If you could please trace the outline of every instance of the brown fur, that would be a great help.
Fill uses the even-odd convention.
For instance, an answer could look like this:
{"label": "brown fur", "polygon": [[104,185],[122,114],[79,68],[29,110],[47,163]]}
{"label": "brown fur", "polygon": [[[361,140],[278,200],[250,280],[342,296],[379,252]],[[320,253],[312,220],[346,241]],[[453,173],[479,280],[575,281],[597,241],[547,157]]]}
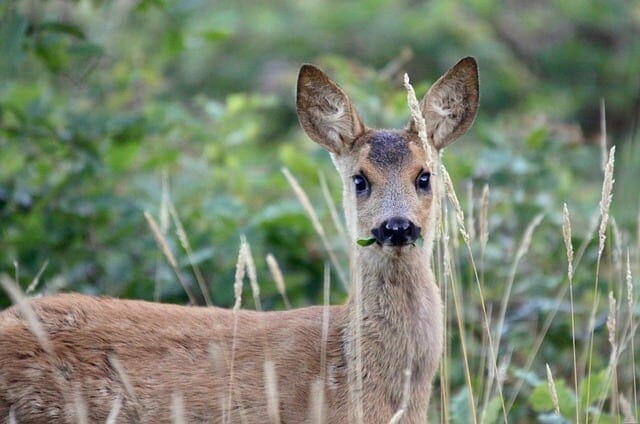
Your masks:
{"label": "brown fur", "polygon": [[[266,360],[275,364],[280,421],[284,423],[313,422],[312,386],[319,380],[324,394],[324,420],[331,423],[357,422],[354,384],[362,375],[362,423],[387,423],[403,404],[404,370],[410,370],[410,396],[401,422],[414,423],[425,421],[433,376],[437,370],[443,343],[441,299],[429,266],[431,252],[416,246],[385,246],[358,247],[354,256],[352,292],[345,305],[329,307],[326,358],[322,358],[323,307],[310,307],[281,312],[257,312],[181,306],[67,294],[29,301],[50,343],[50,349],[43,350],[16,306],[0,313],[0,420],[34,423],[78,422],[84,409],[89,422],[104,422],[115,404],[120,407],[116,422],[171,423],[171,406],[177,396],[183,401],[185,422],[269,422],[264,366]],[[415,190],[415,180],[426,168],[423,148],[411,125],[404,131],[375,131],[366,128],[345,93],[317,68],[305,64],[299,75],[297,105],[301,124],[310,137],[330,151],[344,182],[348,225],[352,240],[371,237],[371,229],[393,216],[404,216],[425,229],[431,210],[431,194]],[[439,149],[468,129],[477,108],[477,72],[473,58],[461,61],[434,85],[422,102],[428,130]],[[351,177],[362,172],[371,184],[371,194],[355,198]],[[361,351],[362,372],[357,370],[357,351]],[[395,166],[385,166],[384,157],[392,158]],[[394,140],[388,150],[381,142]],[[354,299],[363,299],[359,310]]]}

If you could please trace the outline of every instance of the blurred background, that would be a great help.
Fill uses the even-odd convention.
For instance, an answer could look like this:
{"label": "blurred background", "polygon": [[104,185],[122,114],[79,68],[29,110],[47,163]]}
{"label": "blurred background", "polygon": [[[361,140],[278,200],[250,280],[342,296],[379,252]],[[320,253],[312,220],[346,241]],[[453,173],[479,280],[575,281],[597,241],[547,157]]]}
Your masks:
{"label": "blurred background", "polygon": [[[278,1],[132,0],[5,0],[0,5],[0,270],[36,294],[69,291],[183,303],[188,299],[142,215],[145,210],[155,217],[177,259],[182,278],[198,293],[195,267],[201,272],[214,305],[233,304],[232,284],[241,234],[246,236],[254,255],[264,310],[285,308],[264,258],[270,252],[281,266],[293,306],[322,303],[322,274],[328,253],[280,169],[286,166],[306,190],[326,230],[331,249],[344,259],[349,246],[331,219],[331,209],[319,181],[326,179],[329,197],[340,207],[341,185],[326,153],[303,134],[295,114],[294,89],[299,66],[308,61],[321,67],[345,89],[370,127],[403,127],[409,116],[401,77],[407,71],[419,96],[446,70],[464,56],[475,55],[480,67],[481,104],[478,118],[469,133],[448,149],[444,158],[466,213],[475,253],[480,192],[489,185],[489,239],[480,267],[487,306],[497,312],[509,275],[515,274],[501,347],[511,359],[504,371],[505,392],[511,380],[524,381],[524,388],[516,393],[509,416],[514,422],[524,417],[544,419],[545,408],[530,396],[545,377],[543,363],[553,363],[555,375],[572,389],[571,338],[566,296],[559,296],[567,285],[565,245],[562,236],[562,205],[566,202],[571,212],[574,246],[585,245],[574,279],[578,319],[584,328],[592,300],[598,242],[592,231],[598,218],[603,172],[603,140],[617,149],[610,235],[599,272],[603,298],[624,279],[627,251],[634,276],[639,274],[640,149],[638,142],[640,103],[640,2],[624,0],[458,0]],[[466,249],[460,247],[456,261],[467,322],[471,366],[478,378],[465,386],[461,367],[451,366],[447,394],[433,417],[454,422],[469,422],[469,389],[481,385],[485,354],[476,284]],[[512,269],[525,229],[539,212],[545,215],[517,269]],[[546,329],[532,365],[525,366],[531,340],[552,312],[555,318]],[[608,360],[607,335],[595,344],[601,368]],[[332,303],[342,302],[347,295],[333,272]],[[458,335],[451,335],[448,360],[455,364],[460,355]],[[175,231],[178,217],[193,251],[189,256]],[[606,301],[601,301],[597,317],[601,325],[607,317]],[[243,305],[255,307],[248,290]],[[0,292],[0,308],[11,302]]]}

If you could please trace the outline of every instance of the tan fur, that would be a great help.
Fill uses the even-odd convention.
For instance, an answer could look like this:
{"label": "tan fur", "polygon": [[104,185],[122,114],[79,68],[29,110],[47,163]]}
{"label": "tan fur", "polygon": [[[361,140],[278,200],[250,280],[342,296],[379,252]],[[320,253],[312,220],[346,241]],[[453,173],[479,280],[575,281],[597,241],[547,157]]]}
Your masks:
{"label": "tan fur", "polygon": [[[270,422],[264,371],[265,361],[274,363],[281,423],[311,422],[315,409],[312,388],[319,380],[324,392],[324,421],[331,423],[355,422],[352,384],[356,381],[357,343],[361,344],[363,423],[387,423],[403,404],[404,370],[410,369],[410,396],[401,423],[424,423],[433,379],[442,353],[443,335],[441,299],[429,265],[431,252],[417,246],[376,246],[356,247],[354,262],[361,292],[353,293],[345,305],[329,307],[326,358],[322,358],[323,307],[310,307],[281,312],[234,311],[217,308],[190,307],[66,294],[29,301],[52,345],[49,353],[40,346],[16,306],[0,313],[0,420],[30,423],[78,422],[84,409],[89,422],[104,422],[115,404],[120,407],[116,422],[171,423],[171,403],[182,398],[185,422]],[[410,125],[407,130],[392,132],[402,138],[400,168],[385,167],[378,157],[370,158],[371,142],[384,133],[366,128],[345,93],[317,68],[305,64],[299,75],[297,106],[301,124],[311,138],[329,150],[343,179],[349,228],[353,240],[371,237],[371,229],[393,216],[405,216],[425,229],[431,209],[431,195],[416,192],[415,180],[426,168],[421,142]],[[477,73],[473,59],[466,58],[441,78],[423,101],[425,118],[438,148],[450,142],[469,127],[477,109]],[[371,184],[371,196],[355,198],[351,177],[359,172],[365,172]],[[361,319],[357,320],[355,298],[362,298]],[[475,78],[476,91],[470,95],[469,82]],[[452,118],[450,111],[464,111]]]}

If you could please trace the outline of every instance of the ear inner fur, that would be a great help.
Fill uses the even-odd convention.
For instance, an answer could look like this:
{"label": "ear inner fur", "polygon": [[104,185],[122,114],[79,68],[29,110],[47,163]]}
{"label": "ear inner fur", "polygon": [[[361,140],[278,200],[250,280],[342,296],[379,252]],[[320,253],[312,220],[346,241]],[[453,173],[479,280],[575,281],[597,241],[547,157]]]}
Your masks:
{"label": "ear inner fur", "polygon": [[[468,57],[460,61],[450,69],[432,85],[420,103],[421,108],[427,127],[427,135],[437,149],[441,149],[455,140],[467,131],[475,119],[479,101],[479,86],[477,64],[474,58]],[[415,124],[412,119],[409,126],[410,131],[417,132]]]}
{"label": "ear inner fur", "polygon": [[356,138],[365,132],[366,128],[350,100],[343,90],[324,73],[313,65],[306,64],[302,66],[298,78],[296,102],[297,112],[301,125],[310,138],[333,153],[340,154],[351,147]]}

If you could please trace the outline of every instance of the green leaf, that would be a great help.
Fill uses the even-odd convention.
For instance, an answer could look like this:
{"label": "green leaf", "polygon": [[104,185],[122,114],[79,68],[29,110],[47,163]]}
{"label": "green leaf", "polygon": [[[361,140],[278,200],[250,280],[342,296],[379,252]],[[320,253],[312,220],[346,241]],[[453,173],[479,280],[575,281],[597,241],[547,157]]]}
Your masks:
{"label": "green leaf", "polygon": [[209,42],[214,42],[223,41],[229,39],[229,38],[231,34],[229,31],[225,30],[209,30],[211,31],[207,31],[202,34],[205,40]]}
{"label": "green leaf", "polygon": [[451,416],[450,417],[450,422],[453,424],[460,424],[467,423],[471,422],[471,414],[469,398],[469,390],[465,387],[462,389],[451,398],[450,405]]}
{"label": "green leaf", "polygon": [[548,137],[548,132],[546,128],[542,127],[535,130],[530,133],[527,137],[525,141],[528,147],[532,149],[543,149]]}
{"label": "green leaf", "polygon": [[76,25],[66,23],[54,22],[46,22],[39,25],[38,29],[42,31],[49,31],[54,32],[61,33],[72,36],[79,39],[85,39],[85,35],[81,28]]}
{"label": "green leaf", "polygon": [[589,396],[589,405],[592,405],[597,402],[606,400],[609,396],[610,383],[608,367],[598,372],[591,374],[582,380],[579,387],[579,392],[581,405],[586,405],[587,399],[587,391]]}
{"label": "green leaf", "polygon": [[[533,410],[537,412],[546,412],[554,409],[554,405],[552,400],[548,382],[545,380],[535,387],[529,398],[529,402]],[[572,416],[575,410],[575,405],[576,399],[574,394],[570,388],[567,385],[566,381],[561,379],[554,379],[555,386],[558,397],[558,401],[560,408],[560,412],[565,416]]]}
{"label": "green leaf", "polygon": [[374,243],[375,242],[375,238],[370,238],[368,239],[361,239],[357,240],[357,244],[364,247],[368,246]]}
{"label": "green leaf", "polygon": [[496,423],[501,422],[502,416],[502,402],[500,397],[496,396],[489,401],[487,405],[482,412],[482,423]]}

